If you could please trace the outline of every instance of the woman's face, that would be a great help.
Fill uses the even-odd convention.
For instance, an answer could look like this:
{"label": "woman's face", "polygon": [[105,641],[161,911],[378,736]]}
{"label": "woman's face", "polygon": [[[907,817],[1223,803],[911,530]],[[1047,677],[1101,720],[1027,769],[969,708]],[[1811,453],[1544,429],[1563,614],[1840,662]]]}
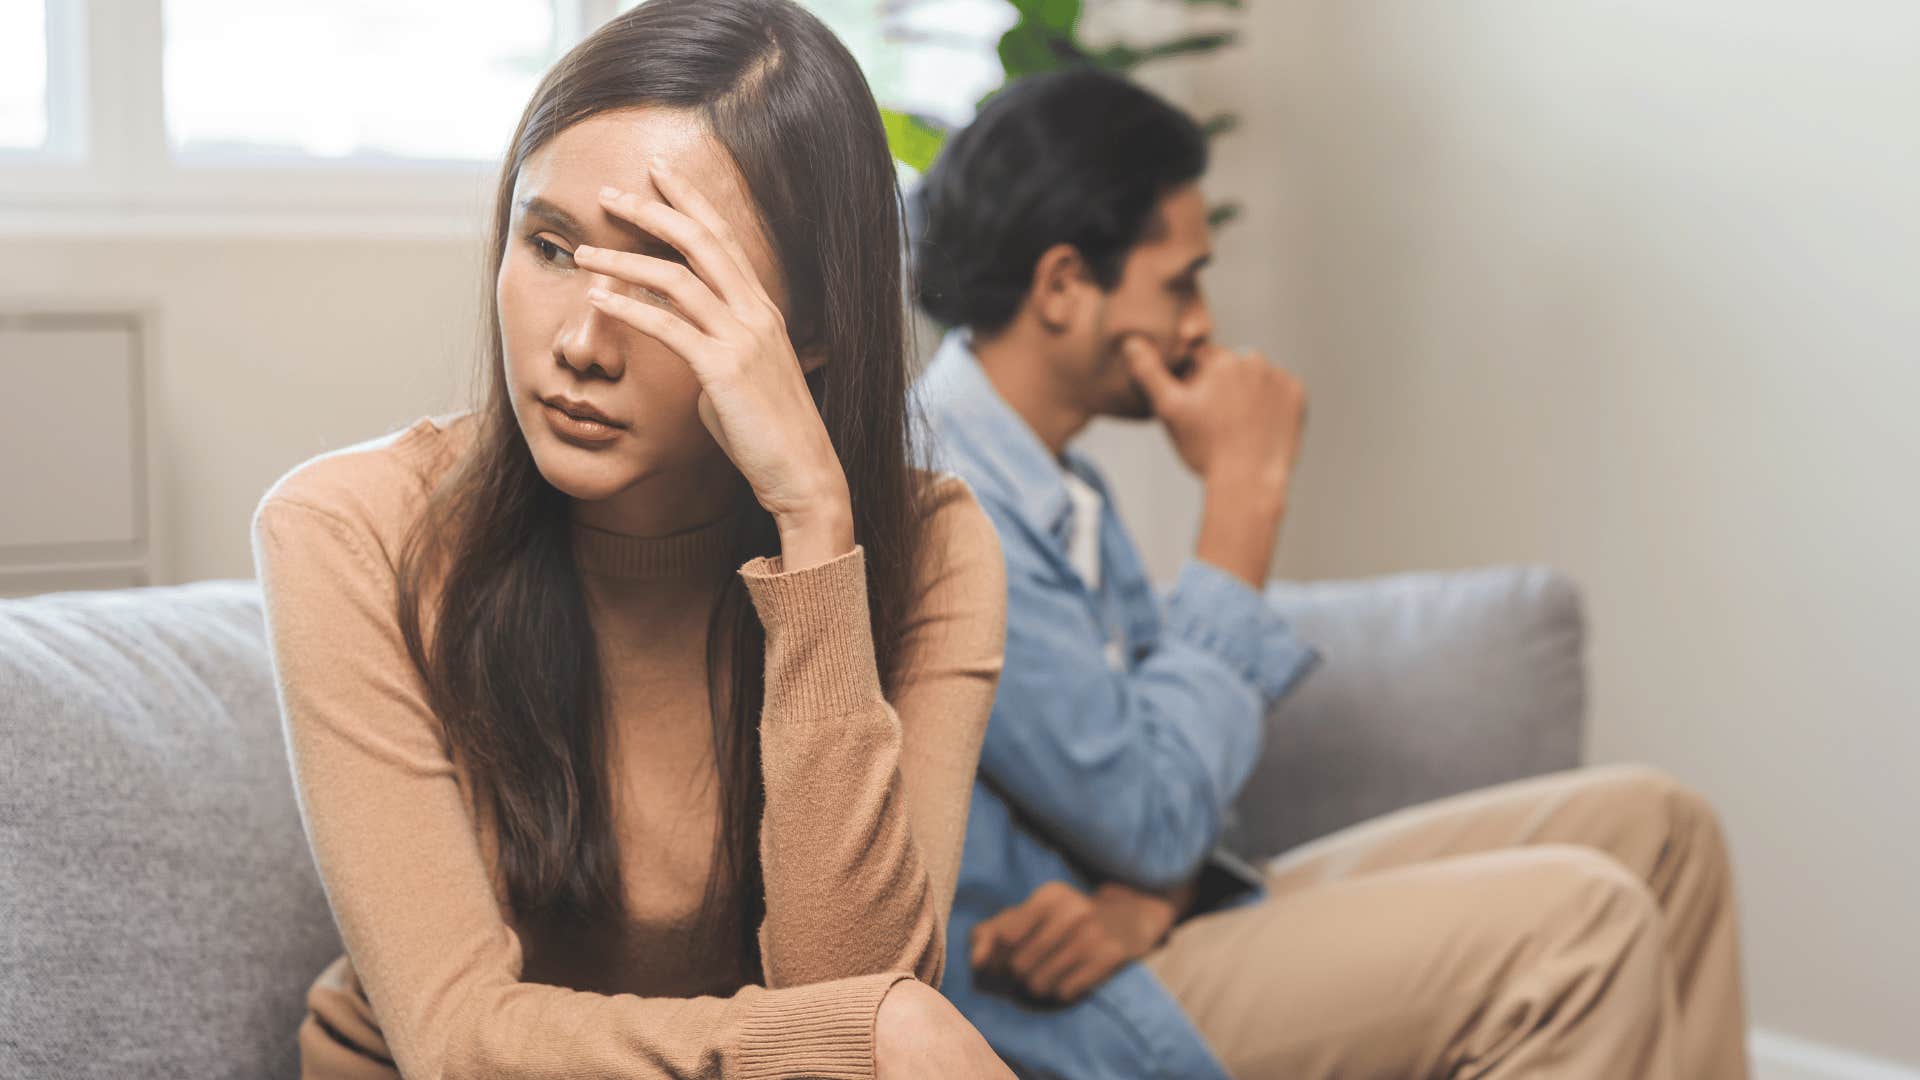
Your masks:
{"label": "woman's face", "polygon": [[[686,361],[665,346],[598,311],[586,295],[595,286],[670,307],[670,303],[648,289],[575,267],[569,254],[578,245],[640,252],[685,263],[684,255],[602,208],[599,192],[604,185],[632,193],[643,201],[661,201],[648,179],[646,163],[656,155],[699,187],[731,227],[770,295],[786,315],[786,292],[751,199],[730,157],[694,113],[645,107],[599,114],[565,129],[525,160],[517,176],[496,291],[507,386],[518,423],[543,477],[566,494],[587,502],[677,494],[685,484],[712,486],[732,468],[697,416],[699,385]],[[582,438],[548,402],[563,398],[587,404],[614,422],[600,437]],[[598,516],[608,522],[655,519],[637,506]]]}

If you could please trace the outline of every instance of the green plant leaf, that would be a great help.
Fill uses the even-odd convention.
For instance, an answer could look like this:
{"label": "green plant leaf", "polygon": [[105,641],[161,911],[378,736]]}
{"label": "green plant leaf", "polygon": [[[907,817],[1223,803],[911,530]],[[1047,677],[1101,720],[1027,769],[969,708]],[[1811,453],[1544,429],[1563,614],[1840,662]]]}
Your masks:
{"label": "green plant leaf", "polygon": [[1088,57],[1069,35],[1058,33],[1035,21],[1024,18],[1000,37],[998,52],[1008,82],[1024,76],[1088,61]]}
{"label": "green plant leaf", "polygon": [[881,109],[881,116],[890,150],[897,160],[922,173],[926,172],[943,147],[948,133],[945,128],[928,119],[891,109]]}
{"label": "green plant leaf", "polygon": [[1187,35],[1167,42],[1149,46],[1135,46],[1122,43],[1109,46],[1092,54],[1094,61],[1103,67],[1125,71],[1150,61],[1185,55],[1209,53],[1236,43],[1239,37],[1235,31],[1219,31]]}
{"label": "green plant leaf", "polygon": [[1008,81],[1030,74],[1049,69],[1053,66],[1045,29],[1035,23],[1023,19],[1003,34],[998,44],[997,51]]}
{"label": "green plant leaf", "polygon": [[[1232,30],[1194,33],[1154,45],[1112,44],[1094,51],[1087,48],[1076,37],[1083,0],[1007,0],[1021,17],[998,42],[998,53],[1006,76],[1001,86],[987,92],[975,105],[978,112],[1007,84],[1023,76],[1083,63],[1123,72],[1153,60],[1210,53],[1237,43],[1240,36]],[[926,165],[913,159],[923,155],[929,165],[947,136],[944,130],[920,118],[884,111],[890,145],[898,159],[924,172]],[[1231,112],[1213,116],[1203,123],[1202,132],[1211,139],[1237,128],[1240,118]],[[1241,203],[1230,202],[1211,207],[1207,218],[1210,228],[1221,228],[1241,215]],[[1167,0],[1195,8],[1208,6],[1237,11],[1245,10],[1245,0]]]}
{"label": "green plant leaf", "polygon": [[1211,117],[1201,124],[1202,133],[1209,139],[1231,132],[1239,126],[1239,118],[1237,114],[1229,113],[1222,113]]}
{"label": "green plant leaf", "polygon": [[1075,31],[1082,7],[1082,0],[1009,0],[1025,20],[1030,20],[1049,30],[1064,36],[1071,36]]}

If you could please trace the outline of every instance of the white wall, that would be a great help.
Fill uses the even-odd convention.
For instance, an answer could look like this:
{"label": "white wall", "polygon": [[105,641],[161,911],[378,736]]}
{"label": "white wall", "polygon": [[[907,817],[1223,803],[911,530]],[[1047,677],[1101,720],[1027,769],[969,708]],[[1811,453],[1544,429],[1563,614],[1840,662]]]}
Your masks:
{"label": "white wall", "polygon": [[364,235],[321,237],[274,236],[16,237],[0,241],[0,305],[16,310],[50,302],[61,307],[141,308],[157,313],[148,393],[157,394],[153,438],[159,463],[160,582],[253,575],[247,527],[253,506],[275,478],[305,458],[464,403],[478,318],[480,241],[384,237],[371,230]]}
{"label": "white wall", "polygon": [[[1311,577],[1526,560],[1562,565],[1584,584],[1593,622],[1592,759],[1656,761],[1703,789],[1723,810],[1736,850],[1755,1020],[1770,1030],[1920,1065],[1920,850],[1919,717],[1912,680],[1920,614],[1920,425],[1920,6],[1888,0],[1829,3],[1558,0],[1555,4],[1261,1],[1251,7],[1251,47],[1199,75],[1196,102],[1240,107],[1248,126],[1224,143],[1212,187],[1250,201],[1212,280],[1227,335],[1262,345],[1306,375],[1311,397],[1308,441],[1280,569]],[[1169,566],[1191,541],[1189,521],[1143,512],[1161,487],[1191,493],[1164,457],[1121,476],[1157,567]],[[1151,435],[1103,435],[1102,449],[1148,463]]]}
{"label": "white wall", "polygon": [[[1258,0],[1247,7],[1248,45],[1190,74],[1195,109],[1238,108],[1246,126],[1220,144],[1213,191],[1246,201],[1247,215],[1224,234],[1211,284],[1226,338],[1260,345],[1305,373],[1313,395],[1306,455],[1279,567],[1301,577],[1537,559],[1569,568],[1585,585],[1593,619],[1593,758],[1660,762],[1702,788],[1724,809],[1737,851],[1756,1019],[1771,1030],[1920,1064],[1920,1029],[1906,1021],[1920,1000],[1920,857],[1914,851],[1920,730],[1906,676],[1920,607],[1920,512],[1911,495],[1920,439],[1908,416],[1920,388],[1920,7],[1888,0],[1818,4],[1564,0],[1551,4]],[[268,482],[302,458],[461,403],[473,353],[478,267],[474,242],[363,232],[333,237],[8,238],[0,242],[0,297],[131,299],[161,311],[156,356],[171,580],[250,574],[246,517]],[[1095,431],[1152,564],[1164,574],[1191,544],[1197,492],[1150,428]]]}

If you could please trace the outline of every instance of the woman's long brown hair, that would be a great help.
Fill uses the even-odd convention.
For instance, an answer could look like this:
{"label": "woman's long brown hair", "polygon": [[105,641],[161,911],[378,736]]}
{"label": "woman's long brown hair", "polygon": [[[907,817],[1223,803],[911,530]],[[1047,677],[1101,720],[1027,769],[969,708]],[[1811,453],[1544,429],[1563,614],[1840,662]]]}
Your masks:
{"label": "woman's long brown hair", "polygon": [[[495,197],[485,288],[484,396],[472,445],[436,488],[401,553],[399,599],[402,632],[476,807],[494,824],[509,904],[518,916],[561,929],[623,913],[620,860],[611,814],[606,706],[601,664],[570,542],[569,499],[540,475],[510,407],[493,284],[504,256],[514,180],[527,157],[571,124],[610,110],[647,106],[694,110],[738,166],[769,234],[791,298],[788,322],[797,349],[819,348],[828,360],[807,379],[850,486],[857,539],[865,549],[873,638],[884,685],[891,686],[920,518],[910,464],[900,200],[891,157],[872,95],[854,59],[822,23],[789,0],[648,0],[600,28],[557,63],[538,86],[516,130]],[[759,761],[764,645],[762,627],[737,576],[719,593],[709,619],[707,675],[722,814],[706,910],[742,913],[733,927],[751,958],[764,908],[757,841],[764,794]],[[777,553],[779,540],[770,517],[748,498],[733,540],[737,560]]]}

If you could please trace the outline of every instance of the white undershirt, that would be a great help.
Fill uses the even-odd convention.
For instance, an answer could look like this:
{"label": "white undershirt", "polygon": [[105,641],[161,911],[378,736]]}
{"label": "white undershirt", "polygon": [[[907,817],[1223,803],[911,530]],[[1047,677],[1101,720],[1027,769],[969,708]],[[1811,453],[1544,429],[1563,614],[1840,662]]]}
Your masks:
{"label": "white undershirt", "polygon": [[1090,591],[1098,591],[1101,571],[1100,552],[1100,525],[1103,500],[1098,491],[1072,471],[1063,469],[1062,473],[1072,508],[1073,523],[1068,552],[1069,562]]}
{"label": "white undershirt", "polygon": [[[1072,509],[1072,527],[1068,545],[1069,564],[1090,592],[1098,592],[1101,577],[1100,528],[1104,500],[1097,490],[1070,470],[1063,470],[1063,477]],[[1112,670],[1123,671],[1127,667],[1122,642],[1115,636],[1105,642],[1104,656]]]}

